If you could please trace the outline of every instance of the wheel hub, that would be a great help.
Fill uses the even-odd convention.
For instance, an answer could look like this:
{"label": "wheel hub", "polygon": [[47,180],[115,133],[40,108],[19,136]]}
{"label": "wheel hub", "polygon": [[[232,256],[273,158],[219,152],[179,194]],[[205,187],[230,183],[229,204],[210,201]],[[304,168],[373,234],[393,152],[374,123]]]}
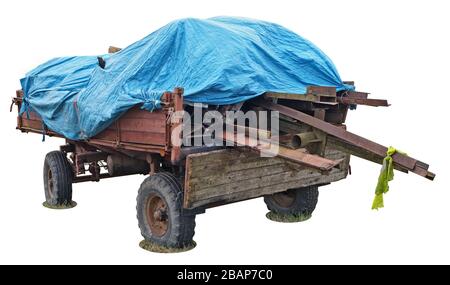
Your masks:
{"label": "wheel hub", "polygon": [[48,189],[49,194],[52,198],[54,195],[54,187],[52,171],[49,169],[47,173]]}
{"label": "wheel hub", "polygon": [[158,221],[163,222],[161,221],[166,221],[168,218],[167,213],[165,209],[160,209],[154,212],[154,218]]}
{"label": "wheel hub", "polygon": [[293,205],[295,201],[296,193],[293,191],[289,190],[289,191],[278,193],[272,195],[273,200],[281,207],[286,208],[288,208]]}
{"label": "wheel hub", "polygon": [[147,222],[150,228],[152,234],[159,237],[163,236],[167,232],[169,224],[169,218],[167,210],[167,206],[163,198],[155,194],[151,194],[147,199],[146,208],[146,212]]}

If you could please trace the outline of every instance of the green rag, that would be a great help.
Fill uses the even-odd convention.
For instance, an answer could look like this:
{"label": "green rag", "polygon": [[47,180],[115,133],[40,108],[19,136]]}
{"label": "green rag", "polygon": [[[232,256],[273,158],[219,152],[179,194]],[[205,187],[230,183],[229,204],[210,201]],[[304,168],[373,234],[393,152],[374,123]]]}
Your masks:
{"label": "green rag", "polygon": [[383,165],[379,176],[378,181],[375,192],[375,197],[372,205],[372,209],[377,209],[384,207],[383,194],[387,193],[389,189],[388,182],[394,179],[394,172],[392,155],[397,152],[402,154],[406,154],[399,151],[394,148],[395,147],[390,146],[386,152],[386,156],[383,160]]}

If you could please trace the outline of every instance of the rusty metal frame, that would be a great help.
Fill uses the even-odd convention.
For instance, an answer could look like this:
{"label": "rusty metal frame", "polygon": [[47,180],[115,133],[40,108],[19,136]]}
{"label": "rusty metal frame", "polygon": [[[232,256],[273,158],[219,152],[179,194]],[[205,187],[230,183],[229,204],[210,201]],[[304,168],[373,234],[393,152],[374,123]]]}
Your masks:
{"label": "rusty metal frame", "polygon": [[[167,126],[170,128],[167,134],[169,136],[167,140],[169,144],[171,151],[171,157],[170,159],[172,164],[177,164],[180,162],[181,152],[181,129],[180,127],[182,123],[182,118],[176,118],[176,120],[172,119],[172,114],[170,114],[168,120]],[[182,88],[175,88],[175,89],[172,95],[173,99],[173,112],[179,112],[184,110],[183,105],[183,99],[182,95],[184,91]],[[173,143],[172,139],[176,140]]]}
{"label": "rusty metal frame", "polygon": [[[122,141],[120,130],[120,118],[114,123],[117,127],[117,131],[115,140],[108,140],[97,138],[97,136],[85,141],[85,143],[95,146],[100,146],[108,148],[112,150],[129,150],[147,153],[154,153],[159,155],[162,157],[167,157],[171,160],[171,152],[175,150],[174,159],[179,155],[179,148],[173,148],[170,141],[172,131],[178,124],[166,124],[165,146],[157,145],[126,142]],[[166,122],[170,122],[170,117],[173,111],[183,111],[183,101],[182,96],[183,92],[183,88],[175,88],[174,92],[165,92],[162,97],[162,103],[163,107],[160,111],[166,113]],[[23,120],[27,120],[26,115],[24,114],[18,116],[17,123],[17,128],[23,132],[30,132],[42,134],[42,129],[26,127],[23,124]],[[16,92],[17,97],[15,97],[13,102],[20,108],[23,100],[23,93],[21,89]],[[46,131],[46,135],[59,137],[63,138],[63,136],[51,130]]]}
{"label": "rusty metal frame", "polygon": [[278,99],[282,99],[295,100],[316,103],[326,105],[338,105],[336,94],[336,87],[316,86],[307,86],[306,94],[279,93],[277,92],[267,92],[264,94],[265,98]]}
{"label": "rusty metal frame", "polygon": [[390,106],[390,105],[387,100],[383,99],[373,99],[365,98],[367,99],[361,98],[355,98],[343,97],[339,97],[338,96],[337,101],[342,104],[353,105],[364,105],[376,107],[383,106],[381,107],[386,107]]}
{"label": "rusty metal frame", "polygon": [[[368,93],[352,91],[348,91],[344,94],[340,92],[336,93],[336,87],[309,86],[305,94],[296,94],[266,93],[265,97],[271,100],[266,100],[259,98],[251,102],[257,106],[281,113],[292,119],[293,123],[299,121],[310,126],[313,132],[322,139],[318,153],[323,155],[323,151],[328,143],[334,143],[352,154],[380,163],[385,155],[387,148],[381,145],[349,132],[341,127],[333,125],[325,121],[329,116],[329,111],[343,114],[343,118],[335,121],[345,121],[345,116],[349,105],[360,104],[375,106],[388,106],[387,100],[367,99]],[[121,124],[120,119],[115,122],[116,128],[115,139],[105,139],[94,137],[84,142],[67,141],[69,144],[60,149],[67,153],[72,153],[72,159],[74,163],[74,183],[88,181],[97,181],[104,178],[113,177],[108,174],[93,171],[91,175],[78,175],[78,163],[95,163],[106,158],[109,153],[122,153],[133,152],[141,155],[138,159],[145,159],[151,166],[151,172],[156,172],[161,158],[169,165],[179,165],[183,158],[182,148],[171,141],[172,137],[178,138],[180,134],[171,135],[174,130],[182,130],[179,127],[182,122],[172,120],[173,112],[183,111],[183,88],[175,88],[173,92],[165,92],[161,98],[163,108],[157,112],[163,112],[165,116],[164,137],[164,144],[148,142],[143,143],[124,141],[121,131]],[[341,161],[328,159],[302,150],[294,150],[278,146],[282,149],[277,155],[327,174],[334,166],[338,168]],[[402,171],[410,171],[432,180],[435,175],[428,171],[428,165],[413,158],[397,153],[393,157],[395,167]],[[278,99],[292,99],[297,97],[297,104],[311,104],[314,117],[298,110],[272,102]],[[223,139],[227,141],[232,141],[234,145],[252,146],[253,151],[261,152],[268,151],[247,137],[244,143],[237,141],[234,133],[225,133]],[[42,129],[24,127],[23,122],[27,118],[22,115],[17,118],[17,128],[24,132],[33,132],[42,134]],[[22,103],[23,91],[17,90],[17,97],[12,100],[19,108]],[[63,137],[50,130],[45,133],[50,136]],[[190,168],[186,166],[184,176],[188,180]]]}
{"label": "rusty metal frame", "polygon": [[378,99],[368,98],[369,93],[365,92],[355,91],[353,91],[349,90],[351,91],[346,91],[342,92],[341,96],[337,96],[337,100],[340,104],[351,105],[364,105],[376,107],[381,106],[386,107],[390,106],[390,105],[387,100],[383,99]]}
{"label": "rusty metal frame", "polygon": [[[104,178],[110,178],[109,174],[105,173],[96,172],[91,175],[82,175],[85,173],[84,169],[80,172],[81,166],[86,163],[92,165],[102,160],[106,160],[108,153],[120,153],[125,154],[132,152],[139,154],[145,160],[148,155],[154,156],[154,161],[159,161],[161,157],[173,162],[180,160],[181,146],[176,147],[172,145],[171,138],[171,133],[182,121],[171,123],[171,117],[174,112],[183,110],[183,88],[175,88],[173,92],[166,92],[161,96],[162,108],[156,112],[163,112],[165,117],[164,122],[164,145],[148,143],[137,143],[124,141],[122,137],[121,126],[121,117],[114,122],[116,133],[112,140],[99,138],[98,135],[85,141],[78,141],[66,140],[67,144],[60,147],[61,151],[67,154],[71,152],[71,158],[73,162],[74,179],[73,183],[88,181],[97,181]],[[17,116],[17,128],[23,132],[29,132],[42,134],[42,129],[24,126],[23,121],[28,120],[26,114],[22,114]],[[17,105],[19,112],[23,101],[23,90],[17,90],[16,95],[12,102]],[[63,136],[51,130],[47,130],[45,135],[63,138]],[[35,118],[40,119],[36,113],[31,112]]]}
{"label": "rusty metal frame", "polygon": [[[302,112],[283,105],[270,102],[261,98],[254,101],[256,105],[273,111],[277,111],[283,114],[320,130],[327,134],[335,137],[336,139],[341,140],[347,144],[351,145],[356,148],[372,153],[377,156],[382,157],[386,156],[387,147],[347,131],[342,128],[336,126],[324,121],[320,120]],[[428,165],[413,158],[397,152],[392,156],[395,165],[410,171],[431,180],[435,177],[434,173],[428,171]]]}

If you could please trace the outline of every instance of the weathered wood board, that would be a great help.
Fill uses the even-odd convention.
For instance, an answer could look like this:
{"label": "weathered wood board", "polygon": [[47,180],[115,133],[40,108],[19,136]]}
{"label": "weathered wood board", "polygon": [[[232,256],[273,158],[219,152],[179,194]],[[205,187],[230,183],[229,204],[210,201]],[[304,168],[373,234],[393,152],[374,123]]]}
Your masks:
{"label": "weathered wood board", "polygon": [[279,157],[260,157],[258,153],[249,150],[245,148],[234,148],[187,155],[186,164],[184,208],[193,208],[211,205],[215,203],[226,203],[239,201],[285,191],[289,189],[319,184],[324,184],[343,179],[347,176],[350,156],[343,152],[330,148],[326,149],[325,157],[334,160],[344,159],[339,166],[326,173],[308,168]]}

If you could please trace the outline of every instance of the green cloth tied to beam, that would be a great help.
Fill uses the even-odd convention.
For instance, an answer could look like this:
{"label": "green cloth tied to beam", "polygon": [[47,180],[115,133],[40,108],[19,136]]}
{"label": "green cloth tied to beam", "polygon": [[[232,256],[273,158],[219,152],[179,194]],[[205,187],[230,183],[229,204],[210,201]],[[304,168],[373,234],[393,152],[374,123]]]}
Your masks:
{"label": "green cloth tied to beam", "polygon": [[379,176],[378,181],[375,192],[375,197],[372,205],[372,209],[378,209],[384,207],[383,195],[389,191],[389,187],[388,182],[394,179],[394,173],[393,160],[392,155],[398,152],[402,154],[406,154],[402,152],[395,149],[394,147],[390,146],[387,151],[386,156],[383,160],[383,165]]}

